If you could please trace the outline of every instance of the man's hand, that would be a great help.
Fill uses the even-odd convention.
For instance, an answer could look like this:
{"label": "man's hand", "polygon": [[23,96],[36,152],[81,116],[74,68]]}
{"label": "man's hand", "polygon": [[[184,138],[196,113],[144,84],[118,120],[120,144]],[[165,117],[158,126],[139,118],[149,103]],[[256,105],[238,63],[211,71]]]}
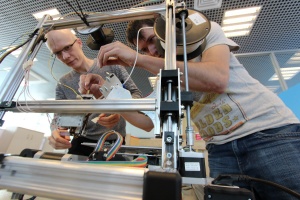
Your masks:
{"label": "man's hand", "polygon": [[87,75],[82,75],[80,76],[79,89],[78,89],[81,94],[85,94],[89,91],[91,93],[97,98],[101,97],[102,95],[102,94],[99,89],[103,84],[105,82],[103,78],[100,75],[96,74],[85,74]]}
{"label": "man's hand", "polygon": [[111,128],[113,127],[119,122],[120,118],[120,114],[114,114],[108,115],[104,113],[103,113],[99,115],[99,118],[97,122],[101,125],[105,127],[110,129]]}
{"label": "man's hand", "polygon": [[129,47],[122,43],[118,41],[115,42],[111,43],[110,43],[101,47],[98,54],[97,61],[97,66],[102,67],[106,65],[121,65],[126,67],[130,66],[131,68],[134,64],[136,56],[136,51],[135,51]]}
{"label": "man's hand", "polygon": [[51,136],[48,137],[49,143],[53,148],[58,149],[67,149],[71,147],[70,138],[66,129],[57,129],[53,131]]}

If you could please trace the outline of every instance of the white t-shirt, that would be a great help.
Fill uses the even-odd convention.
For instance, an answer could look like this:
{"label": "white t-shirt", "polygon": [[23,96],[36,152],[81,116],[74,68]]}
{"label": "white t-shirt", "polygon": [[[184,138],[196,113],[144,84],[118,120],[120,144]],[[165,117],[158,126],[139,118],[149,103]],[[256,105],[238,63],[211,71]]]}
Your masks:
{"label": "white t-shirt", "polygon": [[[213,93],[206,93],[196,92],[194,98],[195,101],[191,110],[191,118],[199,130],[200,134],[207,143],[223,144],[230,141],[234,140],[265,129],[275,128],[289,124],[300,123],[298,119],[286,105],[281,100],[278,96],[264,86],[258,81],[249,75],[245,68],[235,57],[231,52],[230,55],[230,72],[229,83],[225,93],[221,94]],[[216,22],[211,22],[211,29],[206,38],[206,46],[204,51],[216,45],[221,45],[225,44],[229,46],[231,50],[237,48],[237,44],[225,36],[220,26]]]}

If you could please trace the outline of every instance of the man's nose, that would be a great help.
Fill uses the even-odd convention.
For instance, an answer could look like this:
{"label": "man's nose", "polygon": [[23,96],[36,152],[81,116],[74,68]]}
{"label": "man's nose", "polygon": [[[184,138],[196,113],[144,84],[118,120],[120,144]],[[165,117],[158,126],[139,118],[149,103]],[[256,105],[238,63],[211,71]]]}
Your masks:
{"label": "man's nose", "polygon": [[156,47],[153,43],[153,45],[149,45],[148,49],[150,54],[150,55],[155,56],[158,54],[157,51]]}
{"label": "man's nose", "polygon": [[71,55],[67,52],[63,51],[61,52],[62,56],[62,57],[64,60],[69,58],[70,56]]}

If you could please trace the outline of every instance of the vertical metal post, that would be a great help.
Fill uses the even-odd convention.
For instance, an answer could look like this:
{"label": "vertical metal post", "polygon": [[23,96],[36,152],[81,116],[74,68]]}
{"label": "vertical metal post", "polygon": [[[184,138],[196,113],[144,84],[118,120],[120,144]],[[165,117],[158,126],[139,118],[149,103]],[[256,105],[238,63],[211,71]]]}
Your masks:
{"label": "vertical metal post", "polygon": [[166,1],[166,26],[165,45],[165,70],[172,69],[176,69],[176,34],[175,15],[175,1],[171,0],[170,1]]}
{"label": "vertical metal post", "polygon": [[[174,113],[171,112],[166,114],[162,120],[163,123],[162,128],[163,133],[162,148],[162,168],[170,170],[175,170],[177,167],[177,156],[178,128],[177,119],[174,119]],[[176,33],[175,16],[175,12],[176,0],[166,0],[166,9],[165,20],[166,24],[165,37],[165,63],[164,70],[168,71],[169,70],[177,70],[176,61]],[[180,101],[180,93],[178,99],[176,95],[178,93],[175,89],[180,90],[180,82],[178,88],[172,80],[167,80],[166,83],[167,85],[165,93],[161,95],[161,101],[167,102]],[[171,140],[173,140],[172,145],[170,144],[166,145],[166,139],[164,134],[172,132],[173,135]],[[180,112],[178,115],[180,116]]]}
{"label": "vertical metal post", "polygon": [[283,76],[282,75],[279,64],[274,53],[275,52],[271,52],[270,54],[270,58],[272,62],[274,69],[277,75],[281,86],[283,91],[287,90],[288,88]]}
{"label": "vertical metal post", "polygon": [[[186,35],[185,22],[186,14],[187,13],[183,12],[181,14],[181,26],[183,35],[183,39],[184,63],[184,68],[185,84],[185,88],[186,92],[189,92],[189,88],[188,73],[187,53],[186,44]],[[187,123],[186,130],[187,146],[189,146],[189,150],[192,151],[192,147],[194,144],[194,140],[193,135],[194,131],[192,125],[191,127],[190,112],[190,105],[186,105],[186,119]]]}

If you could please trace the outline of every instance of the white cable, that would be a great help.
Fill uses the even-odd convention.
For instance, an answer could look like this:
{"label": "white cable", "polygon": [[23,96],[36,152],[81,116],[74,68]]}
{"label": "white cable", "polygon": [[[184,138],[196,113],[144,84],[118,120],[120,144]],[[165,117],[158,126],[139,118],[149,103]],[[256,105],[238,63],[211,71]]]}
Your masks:
{"label": "white cable", "polygon": [[33,65],[33,60],[29,60],[27,61],[23,64],[23,68],[25,71],[30,70]]}
{"label": "white cable", "polygon": [[[26,93],[28,83],[27,79],[28,81],[29,73],[27,69],[24,76],[24,84],[23,88],[20,93],[17,100],[17,104],[15,105],[19,106],[18,109],[19,111],[26,112],[27,112],[31,110],[29,109],[27,104]],[[22,94],[24,95],[24,98],[26,103],[26,107],[22,107],[19,103],[19,99]]]}
{"label": "white cable", "polygon": [[139,32],[144,29],[151,28],[153,29],[153,27],[143,27],[139,29],[137,35],[137,40],[136,51],[136,55],[135,59],[134,64],[132,67],[132,69],[128,77],[123,84],[124,86],[127,81],[128,81],[132,74],[136,64],[138,56],[139,52],[138,54],[139,48],[138,50],[139,38]]}
{"label": "white cable", "polygon": [[[33,60],[28,60],[22,66],[25,72],[24,79],[24,85],[17,99],[16,105],[17,109],[21,112],[31,112],[31,110],[28,106],[27,101],[27,96],[34,100],[35,100],[30,93],[29,88],[29,80],[31,67],[33,66]],[[22,94],[24,95],[24,98],[26,103],[26,107],[20,105],[19,100],[19,99]]]}

